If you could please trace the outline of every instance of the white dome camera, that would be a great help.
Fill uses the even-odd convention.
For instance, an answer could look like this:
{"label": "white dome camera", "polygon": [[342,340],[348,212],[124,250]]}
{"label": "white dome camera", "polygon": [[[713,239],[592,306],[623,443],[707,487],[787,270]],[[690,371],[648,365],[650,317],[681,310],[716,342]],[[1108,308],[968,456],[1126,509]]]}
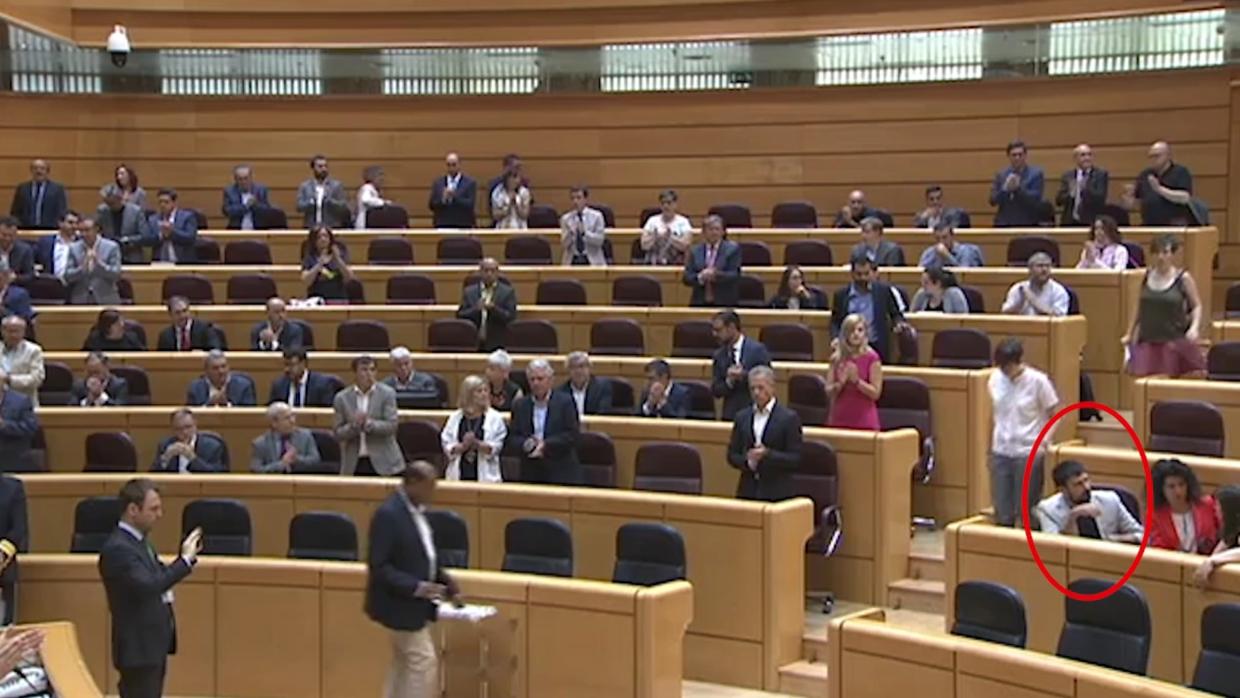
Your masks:
{"label": "white dome camera", "polygon": [[107,48],[114,66],[121,68],[125,66],[129,55],[131,51],[131,45],[128,37],[126,28],[121,25],[115,25],[107,40]]}

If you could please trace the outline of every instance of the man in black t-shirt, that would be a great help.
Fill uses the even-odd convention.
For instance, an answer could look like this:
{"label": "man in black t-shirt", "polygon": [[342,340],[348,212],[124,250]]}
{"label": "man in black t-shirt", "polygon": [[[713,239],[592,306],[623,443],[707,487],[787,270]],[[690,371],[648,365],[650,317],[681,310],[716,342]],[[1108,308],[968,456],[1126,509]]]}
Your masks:
{"label": "man in black t-shirt", "polygon": [[1125,206],[1131,210],[1140,209],[1144,226],[1182,226],[1195,224],[1195,218],[1189,204],[1192,200],[1192,175],[1187,168],[1172,161],[1171,147],[1164,141],[1153,143],[1148,152],[1150,166],[1141,172],[1134,183],[1126,188],[1124,196]]}

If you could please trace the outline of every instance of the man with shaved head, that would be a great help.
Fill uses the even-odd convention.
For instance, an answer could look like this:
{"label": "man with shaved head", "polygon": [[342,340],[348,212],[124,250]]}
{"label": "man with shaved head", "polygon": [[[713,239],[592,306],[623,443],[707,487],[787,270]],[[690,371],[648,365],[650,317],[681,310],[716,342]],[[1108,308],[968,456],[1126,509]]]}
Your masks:
{"label": "man with shaved head", "polygon": [[67,195],[64,186],[50,179],[50,166],[44,159],[35,159],[30,166],[31,180],[17,185],[9,214],[18,219],[23,229],[56,229],[58,222],[68,209]]}
{"label": "man with shaved head", "polygon": [[476,227],[475,205],[477,190],[476,180],[461,172],[460,159],[456,152],[449,152],[445,158],[445,175],[434,180],[429,200],[429,207],[433,214],[433,224],[435,228],[450,229],[471,229]]}
{"label": "man with shaved head", "polygon": [[228,222],[228,229],[253,230],[266,228],[269,224],[263,210],[270,210],[268,187],[254,181],[253,168],[245,164],[234,167],[234,183],[224,189],[222,211]]}
{"label": "man with shaved head", "polygon": [[1091,145],[1079,144],[1073,152],[1075,167],[1063,173],[1060,179],[1060,185],[1056,198],[1056,203],[1061,209],[1060,224],[1064,226],[1089,226],[1106,205],[1109,185],[1109,175],[1107,171],[1094,166],[1094,156]]}
{"label": "man with shaved head", "polygon": [[869,206],[865,192],[860,190],[850,191],[848,203],[837,213],[833,225],[837,228],[861,228],[863,221],[869,218],[878,218],[885,226],[893,227],[893,221],[887,212]]}
{"label": "man with shaved head", "polygon": [[1190,206],[1192,199],[1193,184],[1191,172],[1185,167],[1173,161],[1171,148],[1167,142],[1159,141],[1151,145],[1148,152],[1149,166],[1138,175],[1135,183],[1125,188],[1124,204],[1131,210],[1141,209],[1142,224],[1148,226],[1182,226],[1195,224],[1195,219]]}

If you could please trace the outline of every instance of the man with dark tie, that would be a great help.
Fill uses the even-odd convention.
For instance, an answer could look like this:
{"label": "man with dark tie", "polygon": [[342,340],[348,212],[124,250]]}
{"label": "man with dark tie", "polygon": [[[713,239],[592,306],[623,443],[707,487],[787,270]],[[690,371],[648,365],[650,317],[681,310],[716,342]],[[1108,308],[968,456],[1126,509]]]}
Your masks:
{"label": "man with dark tie", "polygon": [[590,358],[587,352],[575,351],[567,355],[566,362],[569,373],[569,380],[559,386],[558,390],[572,398],[580,418],[586,415],[606,415],[611,413],[613,399],[611,381],[593,376],[591,372]]}
{"label": "man with dark tie", "polygon": [[78,239],[79,215],[73,211],[68,211],[59,219],[57,232],[40,238],[36,242],[34,253],[36,264],[44,275],[55,276],[63,281],[68,270],[70,249]]}
{"label": "man with dark tie", "polygon": [[178,195],[175,189],[165,188],[158,191],[158,210],[149,217],[146,244],[153,248],[152,261],[179,264],[194,264],[197,260],[195,248],[198,230],[197,218],[192,211],[179,208],[177,201]]}
{"label": "man with dark tie", "polygon": [[997,173],[993,180],[989,200],[991,205],[997,208],[994,223],[995,227],[1033,227],[1039,225],[1045,182],[1044,172],[1041,168],[1029,164],[1027,146],[1023,141],[1017,140],[1008,144],[1007,151],[1009,166]]}
{"label": "man with dark tie", "polygon": [[186,404],[192,406],[221,407],[251,407],[257,405],[255,384],[252,378],[244,373],[230,371],[225,353],[218,349],[212,349],[207,355],[204,361],[204,374],[189,385],[186,397]]}
{"label": "man with dark tie", "polygon": [[102,548],[98,560],[98,568],[105,588],[111,620],[112,661],[119,674],[118,691],[120,698],[158,698],[162,695],[167,656],[176,653],[177,640],[172,588],[192,572],[202,547],[202,528],[196,528],[187,535],[180,547],[180,556],[170,565],[164,565],[148,536],[164,513],[158,486],[151,479],[137,478],[125,483],[119,492],[120,522]]}
{"label": "man with dark tie", "polygon": [[730,420],[749,403],[750,397],[747,375],[753,367],[763,365],[770,366],[771,359],[767,348],[761,343],[745,336],[742,331],[740,318],[735,311],[726,310],[717,313],[711,320],[713,333],[720,346],[712,358],[712,393],[717,398],[722,398],[722,420]]}
{"label": "man with dark tie", "polygon": [[640,400],[639,415],[647,417],[677,418],[682,419],[688,416],[691,401],[688,388],[672,380],[670,364],[664,359],[654,359],[647,364],[645,368],[647,383]]}
{"label": "man with dark tie", "polygon": [[[2,218],[0,222],[0,258],[14,275],[14,280],[20,284],[24,284],[31,280],[35,273],[35,266],[34,251],[32,247],[18,238],[18,221],[13,218]],[[76,227],[78,221],[76,215],[71,219]]]}
{"label": "man with dark tie", "polygon": [[562,234],[562,266],[606,266],[607,262],[604,250],[606,239],[606,225],[602,212],[588,206],[589,189],[583,185],[570,189],[572,209],[561,216],[560,223]]}
{"label": "man with dark tie", "polygon": [[293,408],[312,407],[332,407],[338,385],[330,376],[309,370],[307,351],[301,347],[295,347],[284,350],[283,354],[284,370],[282,375],[273,381],[270,389],[268,403],[285,402]]}
{"label": "man with dark tie", "polygon": [[1080,144],[1074,150],[1075,167],[1062,174],[1055,203],[1061,208],[1060,224],[1064,226],[1090,226],[1095,217],[1103,211],[1107,203],[1109,175],[1106,170],[1095,167],[1092,147],[1087,144]]}
{"label": "man with dark tie", "polygon": [[690,307],[735,307],[739,297],[739,281],[741,274],[741,249],[736,242],[723,239],[726,231],[722,218],[716,215],[709,215],[703,220],[702,229],[703,242],[692,247],[687,258],[682,277],[683,284],[692,288]]}
{"label": "man with dark tie", "polygon": [[189,474],[222,473],[229,471],[227,447],[224,441],[214,433],[199,433],[193,412],[187,408],[181,408],[172,413],[171,422],[172,434],[160,441],[155,450],[156,455],[150,471],[155,472]]}
{"label": "man with dark tie", "polygon": [[80,238],[70,249],[68,268],[64,280],[68,287],[69,304],[114,306],[122,304],[118,284],[122,273],[122,252],[119,244],[102,236],[100,227],[95,219],[87,217],[79,221]]}
{"label": "man with dark tie", "polygon": [[166,305],[172,324],[160,332],[156,350],[163,351],[181,351],[208,350],[220,348],[218,339],[213,328],[209,322],[197,320],[193,317],[188,299],[182,296],[171,296]]}
{"label": "man with dark tie", "polygon": [[461,302],[457,311],[457,317],[468,320],[478,327],[480,351],[489,352],[504,347],[508,325],[516,319],[518,311],[516,293],[512,286],[500,277],[498,261],[489,257],[482,260],[479,267],[480,277],[477,283],[470,284],[464,288]]}
{"label": "man with dark tie", "polygon": [[272,297],[267,301],[266,308],[267,320],[256,324],[251,331],[251,349],[258,351],[282,351],[286,349],[297,348],[304,345],[303,329],[300,325],[289,321],[287,317],[287,306],[284,300],[278,297]]}
{"label": "man with dark tie", "polygon": [[250,230],[263,229],[263,213],[270,210],[268,187],[254,181],[252,168],[248,165],[238,165],[234,170],[234,183],[224,189],[222,211],[228,222],[228,229]]}
{"label": "man with dark tie", "polygon": [[288,403],[278,401],[270,404],[266,414],[270,424],[270,429],[254,439],[251,445],[251,461],[250,468],[252,472],[269,474],[288,473],[305,470],[313,471],[321,461],[321,456],[311,432],[297,426],[294,411]]}
{"label": "man with dark tie", "polygon": [[456,152],[447,153],[445,160],[446,174],[433,181],[429,201],[429,207],[433,214],[433,227],[443,229],[476,229],[475,205],[478,185],[474,179],[460,171],[460,160]]}
{"label": "man with dark tie", "polygon": [[728,454],[728,463],[740,471],[736,496],[742,499],[778,501],[795,496],[791,475],[799,467],[803,437],[801,420],[796,412],[778,403],[775,396],[775,373],[769,366],[756,366],[748,372],[748,382],[752,403],[737,413],[733,421]]}
{"label": "man with dark tie", "polygon": [[520,398],[514,404],[511,422],[510,442],[520,455],[520,481],[525,483],[575,485],[580,483],[581,475],[577,451],[580,429],[578,412],[571,397],[553,389],[554,370],[545,359],[535,359],[528,364],[526,371],[531,393]]}
{"label": "man with dark tie", "polygon": [[20,184],[16,189],[9,214],[18,219],[21,227],[27,229],[54,229],[62,215],[69,209],[65,188],[61,184],[49,179],[50,167],[44,159],[36,159],[30,165],[31,181]]}
{"label": "man with dark tie", "polygon": [[1053,480],[1059,491],[1038,503],[1036,509],[1042,533],[1056,533],[1126,543],[1140,543],[1143,537],[1143,526],[1130,514],[1115,491],[1103,489],[1092,490],[1089,474],[1081,462],[1069,460],[1058,464],[1053,471]]}

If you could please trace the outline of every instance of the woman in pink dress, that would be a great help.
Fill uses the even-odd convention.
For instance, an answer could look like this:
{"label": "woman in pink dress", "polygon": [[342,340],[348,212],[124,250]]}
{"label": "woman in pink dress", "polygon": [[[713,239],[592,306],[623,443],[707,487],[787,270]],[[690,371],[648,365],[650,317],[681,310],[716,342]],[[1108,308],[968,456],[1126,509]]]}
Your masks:
{"label": "woman in pink dress", "polygon": [[877,405],[882,389],[882,365],[878,354],[870,347],[867,323],[860,314],[850,314],[843,321],[839,337],[833,341],[833,352],[828,379],[828,391],[832,398],[832,405],[827,426],[845,428],[878,431],[880,427]]}

